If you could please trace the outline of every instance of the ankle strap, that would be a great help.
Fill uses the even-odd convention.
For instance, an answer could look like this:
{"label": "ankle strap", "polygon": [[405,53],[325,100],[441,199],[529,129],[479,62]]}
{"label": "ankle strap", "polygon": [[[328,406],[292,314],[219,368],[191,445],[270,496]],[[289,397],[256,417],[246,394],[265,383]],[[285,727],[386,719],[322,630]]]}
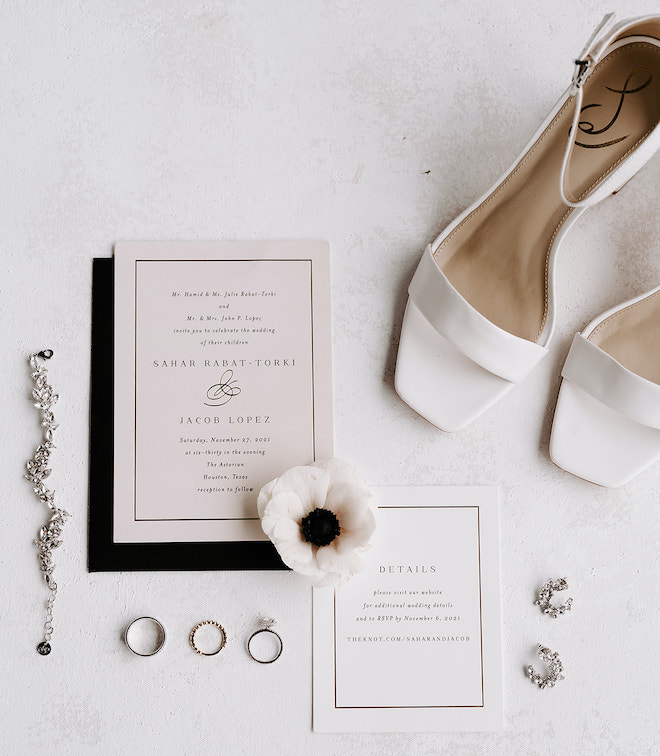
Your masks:
{"label": "ankle strap", "polygon": [[573,78],[572,87],[575,92],[581,89],[595,62],[600,56],[611,40],[613,36],[611,32],[616,25],[614,12],[605,15],[592,34],[579,56],[575,61],[576,69]]}
{"label": "ankle strap", "polygon": [[590,206],[597,203],[611,192],[604,194],[598,191],[598,186],[581,200],[573,201],[568,198],[565,191],[565,183],[567,170],[574,147],[574,137],[580,121],[583,99],[583,86],[594,67],[614,40],[622,34],[628,28],[655,17],[651,15],[623,21],[617,23],[615,13],[608,13],[596,28],[580,54],[579,58],[575,60],[575,69],[569,95],[574,98],[574,111],[572,123],[563,159],[560,175],[560,192],[562,200],[567,206],[577,208]]}

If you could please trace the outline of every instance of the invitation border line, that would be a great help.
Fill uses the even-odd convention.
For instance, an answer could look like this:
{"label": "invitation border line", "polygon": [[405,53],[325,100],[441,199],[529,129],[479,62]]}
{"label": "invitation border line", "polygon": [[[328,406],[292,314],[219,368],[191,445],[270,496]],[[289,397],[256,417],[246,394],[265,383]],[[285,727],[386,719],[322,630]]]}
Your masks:
{"label": "invitation border line", "polygon": [[310,309],[310,348],[311,360],[312,446],[313,459],[316,460],[316,441],[317,433],[315,412],[316,408],[315,378],[316,366],[314,359],[314,303],[313,299],[314,281],[314,267],[312,258],[233,258],[229,259],[134,259],[135,302],[134,321],[134,409],[133,466],[133,523],[164,522],[180,523],[191,522],[246,522],[259,520],[259,517],[213,517],[191,518],[137,518],[137,511],[137,400],[137,376],[138,330],[137,326],[138,296],[138,263],[165,263],[169,262],[186,263],[203,262],[210,263],[237,262],[241,263],[252,262],[304,262],[309,263]]}
{"label": "invitation border line", "polygon": [[393,505],[391,506],[379,506],[378,509],[477,509],[478,578],[479,592],[480,661],[481,681],[481,705],[439,705],[435,704],[421,705],[340,706],[337,703],[338,692],[337,687],[337,624],[336,601],[336,588],[333,592],[333,655],[334,677],[334,710],[368,710],[391,709],[485,709],[483,635],[482,576],[481,563],[481,552],[480,505]]}

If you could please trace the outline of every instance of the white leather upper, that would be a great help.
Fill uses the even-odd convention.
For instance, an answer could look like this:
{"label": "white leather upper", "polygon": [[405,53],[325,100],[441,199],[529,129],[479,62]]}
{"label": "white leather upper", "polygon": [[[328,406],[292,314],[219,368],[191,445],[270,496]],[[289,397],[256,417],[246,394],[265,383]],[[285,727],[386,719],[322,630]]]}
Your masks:
{"label": "white leather upper", "polygon": [[644,426],[660,429],[660,385],[645,379],[629,370],[608,354],[578,332],[575,336],[562,372],[563,377],[576,384],[605,405]]}
{"label": "white leather upper", "polygon": [[[520,383],[548,351],[546,347],[516,336],[498,327],[473,308],[452,285],[435,261],[432,253],[452,231],[492,193],[493,187],[455,219],[425,251],[408,289],[411,300],[433,328],[472,361],[499,377],[515,383]],[[548,325],[543,335],[543,344],[548,344],[554,323],[553,311],[552,278],[554,254],[564,233],[586,207],[595,204],[623,186],[652,156],[660,145],[660,127],[656,127],[652,133],[604,180],[580,201],[574,202],[564,199],[567,205],[578,208],[562,228],[553,245],[549,277]],[[629,28],[654,16],[650,16],[616,23],[613,14],[609,14],[595,31],[581,55],[581,59],[589,59],[591,67],[610,52],[612,45]],[[563,95],[545,121],[517,159],[495,186],[502,182],[513,171],[562,107],[572,97],[575,101],[574,133],[579,120],[582,101],[582,88],[573,84]],[[572,152],[573,141],[567,134],[567,144],[562,171],[561,192],[564,198],[563,176]],[[640,381],[645,380],[631,374]]]}
{"label": "white leather upper", "polygon": [[547,349],[535,343],[516,336],[498,327],[473,308],[450,283],[435,261],[429,244],[425,251],[409,287],[409,295],[414,304],[437,331],[474,362],[498,376],[515,383],[521,382],[537,363],[546,355]]}

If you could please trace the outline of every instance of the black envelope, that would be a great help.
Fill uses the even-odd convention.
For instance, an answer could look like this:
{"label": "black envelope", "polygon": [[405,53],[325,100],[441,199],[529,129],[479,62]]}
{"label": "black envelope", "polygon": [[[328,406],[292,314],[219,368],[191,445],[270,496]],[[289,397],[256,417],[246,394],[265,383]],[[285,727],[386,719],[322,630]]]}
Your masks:
{"label": "black envelope", "polygon": [[113,537],[113,439],[114,387],[113,383],[114,349],[114,261],[111,257],[93,260],[92,305],[92,351],[91,374],[89,514],[89,548],[88,567],[90,572],[113,571],[189,570],[252,570],[287,569],[270,541],[245,542],[163,543],[114,543]]}

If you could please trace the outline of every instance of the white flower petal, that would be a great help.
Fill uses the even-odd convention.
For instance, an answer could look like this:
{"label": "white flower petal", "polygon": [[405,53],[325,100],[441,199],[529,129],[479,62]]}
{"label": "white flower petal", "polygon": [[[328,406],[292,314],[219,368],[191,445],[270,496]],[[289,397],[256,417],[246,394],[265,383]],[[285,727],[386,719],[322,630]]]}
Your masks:
{"label": "white flower petal", "polygon": [[327,546],[319,548],[316,555],[316,559],[320,568],[325,571],[351,575],[363,569],[363,564],[361,558],[352,550],[348,551],[344,554],[338,553],[336,541]]}
{"label": "white flower petal", "polygon": [[264,516],[274,516],[285,517],[294,521],[300,523],[304,515],[304,507],[298,494],[293,491],[283,491],[273,496],[264,511]]}
{"label": "white flower petal", "polygon": [[261,519],[261,523],[262,529],[267,536],[272,539],[272,533],[275,527],[281,518],[278,516],[272,517],[265,514]]}
{"label": "white flower petal", "polygon": [[326,471],[329,475],[333,483],[349,483],[361,488],[366,488],[366,485],[356,468],[342,460],[337,458],[334,458],[313,463],[318,467]]}
{"label": "white flower petal", "polygon": [[284,491],[294,491],[300,499],[305,515],[316,508],[324,506],[329,483],[328,473],[316,467],[294,467],[287,471],[278,479],[273,491],[273,497]]}
{"label": "white flower petal", "polygon": [[329,587],[338,588],[349,580],[352,575],[335,573],[321,573],[314,581],[314,585],[318,587]]}
{"label": "white flower petal", "polygon": [[359,525],[369,509],[368,502],[369,496],[368,492],[349,484],[343,483],[336,485],[331,482],[326,501],[326,506],[337,515],[341,527],[353,528]]}
{"label": "white flower petal", "polygon": [[311,578],[312,585],[319,585],[321,580],[324,578],[325,573],[318,568],[317,563],[313,561],[303,565],[297,564],[293,565],[289,565],[295,572],[308,577]]}
{"label": "white flower petal", "polygon": [[312,545],[303,540],[284,540],[280,541],[273,541],[283,561],[293,569],[300,572],[303,566],[307,565],[310,570],[310,574],[315,574],[318,570],[318,566],[315,561]]}
{"label": "white flower petal", "polygon": [[261,520],[262,528],[272,541],[274,529],[282,519],[296,524],[297,516],[302,506],[294,493],[287,492],[277,497],[273,498],[265,507]]}
{"label": "white flower petal", "polygon": [[258,495],[257,502],[257,508],[259,517],[263,517],[264,510],[271,498],[273,489],[278,480],[276,477],[275,479],[264,485]]}
{"label": "white flower petal", "polygon": [[347,550],[361,548],[368,545],[376,527],[376,520],[374,515],[369,509],[362,520],[354,530],[342,529],[340,536],[336,539],[338,553],[344,554]]}
{"label": "white flower petal", "polygon": [[274,525],[271,531],[271,538],[280,542],[287,541],[285,542],[299,543],[303,541],[298,523],[293,520],[286,517],[280,517],[275,520]]}

